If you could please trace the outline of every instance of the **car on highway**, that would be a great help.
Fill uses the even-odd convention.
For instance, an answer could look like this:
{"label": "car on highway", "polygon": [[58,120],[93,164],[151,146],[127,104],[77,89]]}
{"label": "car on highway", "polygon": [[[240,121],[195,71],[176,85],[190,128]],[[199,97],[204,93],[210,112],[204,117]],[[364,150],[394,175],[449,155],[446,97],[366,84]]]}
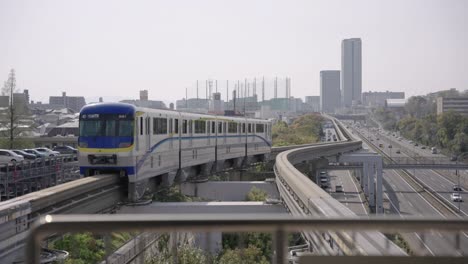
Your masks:
{"label": "car on highway", "polygon": [[414,143],[414,146],[419,146],[419,144],[418,143]]}
{"label": "car on highway", "polygon": [[52,157],[60,155],[60,152],[51,150],[47,148],[43,147],[41,148],[35,148],[35,150],[39,152],[44,154],[47,157]]}
{"label": "car on highway", "polygon": [[463,190],[460,185],[453,185],[453,191],[463,191]]}
{"label": "car on highway", "polygon": [[11,150],[14,152],[19,155],[23,156],[24,158],[25,159],[30,160],[34,160],[38,157],[36,155],[28,153],[22,150]]}
{"label": "car on highway", "polygon": [[433,147],[431,149],[431,153],[433,154],[437,154],[437,148]]}
{"label": "car on highway", "polygon": [[380,148],[383,148],[383,144],[381,142],[379,145]]}
{"label": "car on highway", "polygon": [[396,152],[398,154],[402,153],[401,152],[400,149],[397,149]]}
{"label": "car on highway", "polygon": [[55,146],[53,149],[53,151],[59,152],[61,154],[65,154],[67,155],[72,154],[76,154],[78,153],[77,149],[74,148],[70,146],[65,145],[63,146]]}
{"label": "car on highway", "polygon": [[341,185],[335,185],[335,192],[343,192],[344,190],[343,191],[343,186]]}
{"label": "car on highway", "polygon": [[17,154],[11,150],[5,149],[0,149],[0,163],[13,163],[20,162],[24,160],[24,157],[20,155]]}
{"label": "car on highway", "polygon": [[452,201],[457,202],[463,202],[463,201],[462,197],[460,193],[452,193],[451,196]]}
{"label": "car on highway", "polygon": [[426,149],[426,146],[421,146],[421,149]]}
{"label": "car on highway", "polygon": [[450,157],[450,161],[457,161],[457,157],[458,159],[457,155],[453,155]]}
{"label": "car on highway", "polygon": [[388,148],[392,148],[392,145],[388,145]]}

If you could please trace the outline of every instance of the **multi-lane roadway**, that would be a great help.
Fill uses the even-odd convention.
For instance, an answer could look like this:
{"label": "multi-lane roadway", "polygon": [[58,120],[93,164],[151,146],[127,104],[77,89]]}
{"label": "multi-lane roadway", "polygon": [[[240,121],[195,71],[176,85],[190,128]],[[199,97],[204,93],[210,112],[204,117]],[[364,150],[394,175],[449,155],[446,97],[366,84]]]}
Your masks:
{"label": "multi-lane roadway", "polygon": [[[450,203],[450,195],[453,191],[452,188],[455,183],[434,170],[410,170],[405,172],[393,170],[384,170],[383,181],[385,204],[385,213],[396,214],[403,216],[409,215],[424,216],[447,216],[447,210],[443,210],[443,205],[438,205],[433,202],[428,200],[427,195],[420,187],[414,184],[407,173],[414,174],[417,178],[428,186],[436,191]],[[458,246],[454,235],[450,235],[438,233],[421,235],[421,234],[404,234],[405,239],[410,243],[412,249],[416,254],[427,255],[464,255],[468,254],[468,236],[463,233],[460,237]],[[415,153],[411,153],[412,146],[408,144],[407,148],[397,138],[392,139],[392,134],[388,137],[376,132],[376,130],[355,128],[356,134],[360,136],[368,142],[372,144],[372,148],[365,144],[363,148],[374,149],[379,149],[393,158],[402,157],[409,158],[416,153],[421,156],[434,157],[440,158],[444,156],[437,154],[432,154],[430,150],[416,149]],[[465,204],[461,203],[462,213],[466,212]]]}

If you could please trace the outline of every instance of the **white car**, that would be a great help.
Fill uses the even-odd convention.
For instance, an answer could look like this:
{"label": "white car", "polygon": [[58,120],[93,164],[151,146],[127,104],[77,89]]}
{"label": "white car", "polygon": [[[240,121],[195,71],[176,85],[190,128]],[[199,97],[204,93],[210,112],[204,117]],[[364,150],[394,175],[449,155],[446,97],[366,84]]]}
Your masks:
{"label": "white car", "polygon": [[38,152],[42,153],[46,156],[44,157],[50,157],[59,156],[60,154],[60,152],[51,150],[47,148],[43,147],[41,148],[36,148],[34,149],[38,151]]}
{"label": "white car", "polygon": [[4,149],[0,149],[0,163],[11,163],[20,162],[24,160],[24,157],[20,155],[19,155],[14,152],[10,150]]}
{"label": "white car", "polygon": [[452,193],[451,196],[452,201],[457,202],[463,202],[463,200],[460,193]]}

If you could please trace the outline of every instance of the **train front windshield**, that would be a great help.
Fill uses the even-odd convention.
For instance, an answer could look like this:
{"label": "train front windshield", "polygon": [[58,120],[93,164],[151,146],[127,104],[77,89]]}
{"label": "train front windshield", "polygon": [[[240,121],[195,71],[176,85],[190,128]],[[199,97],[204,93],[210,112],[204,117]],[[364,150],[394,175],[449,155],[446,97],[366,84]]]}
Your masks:
{"label": "train front windshield", "polygon": [[79,141],[81,147],[96,148],[112,148],[127,147],[133,144],[134,123],[133,116],[129,115],[115,114],[85,114],[80,116],[79,131],[80,134]]}
{"label": "train front windshield", "polygon": [[107,115],[100,118],[96,120],[88,119],[80,119],[80,136],[86,137],[93,136],[118,136],[129,137],[133,136],[133,120],[118,119],[117,116],[119,115]]}

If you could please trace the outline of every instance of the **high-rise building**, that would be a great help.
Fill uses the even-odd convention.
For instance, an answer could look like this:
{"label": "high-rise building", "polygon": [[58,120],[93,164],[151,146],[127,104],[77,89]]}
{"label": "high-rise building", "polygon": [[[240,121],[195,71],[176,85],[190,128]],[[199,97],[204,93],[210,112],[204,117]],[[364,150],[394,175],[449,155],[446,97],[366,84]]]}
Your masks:
{"label": "high-rise building", "polygon": [[346,39],[342,41],[341,66],[341,106],[346,108],[361,103],[362,83],[362,57],[361,46],[362,46],[360,38],[354,38],[350,39]]}
{"label": "high-rise building", "polygon": [[323,112],[333,113],[340,108],[341,97],[340,90],[340,71],[336,70],[329,70],[325,71],[320,71],[320,110]]}

